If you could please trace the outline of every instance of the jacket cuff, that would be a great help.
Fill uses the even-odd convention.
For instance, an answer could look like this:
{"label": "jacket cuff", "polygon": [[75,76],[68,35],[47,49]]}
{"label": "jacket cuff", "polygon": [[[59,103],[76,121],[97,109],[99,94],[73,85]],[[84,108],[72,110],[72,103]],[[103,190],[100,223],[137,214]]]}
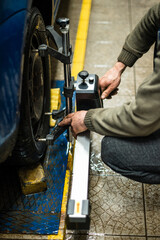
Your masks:
{"label": "jacket cuff", "polygon": [[123,48],[118,58],[118,61],[123,63],[124,64],[129,67],[132,67],[136,61],[137,61],[138,57],[134,55],[135,54],[129,52]]}
{"label": "jacket cuff", "polygon": [[93,114],[94,114],[95,110],[96,109],[92,109],[88,110],[88,112],[86,114],[84,119],[84,123],[86,126],[90,131],[94,131],[94,130],[91,119]]}

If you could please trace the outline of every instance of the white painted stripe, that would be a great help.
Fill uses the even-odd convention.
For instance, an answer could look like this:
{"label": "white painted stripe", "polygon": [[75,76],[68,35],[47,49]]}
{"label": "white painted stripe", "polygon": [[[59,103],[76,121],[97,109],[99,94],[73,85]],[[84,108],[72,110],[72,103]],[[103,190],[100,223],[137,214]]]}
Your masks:
{"label": "white painted stripe", "polygon": [[112,22],[106,21],[98,21],[94,23],[99,24],[104,24],[105,25],[112,24]]}
{"label": "white painted stripe", "polygon": [[112,44],[114,42],[110,41],[96,41],[97,44]]}
{"label": "white painted stripe", "polygon": [[110,68],[112,66],[110,65],[106,65],[108,64],[104,65],[99,65],[95,64],[94,67],[97,68]]}

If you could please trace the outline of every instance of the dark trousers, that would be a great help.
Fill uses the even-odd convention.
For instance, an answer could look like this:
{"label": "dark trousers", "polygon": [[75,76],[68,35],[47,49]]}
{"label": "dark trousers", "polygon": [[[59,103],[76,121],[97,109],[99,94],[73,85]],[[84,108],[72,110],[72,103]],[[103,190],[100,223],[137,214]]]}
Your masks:
{"label": "dark trousers", "polygon": [[145,137],[118,138],[116,137],[104,137],[102,141],[101,155],[103,162],[116,172],[124,176],[136,181],[144,183],[153,184],[160,184],[160,129],[149,136]]}

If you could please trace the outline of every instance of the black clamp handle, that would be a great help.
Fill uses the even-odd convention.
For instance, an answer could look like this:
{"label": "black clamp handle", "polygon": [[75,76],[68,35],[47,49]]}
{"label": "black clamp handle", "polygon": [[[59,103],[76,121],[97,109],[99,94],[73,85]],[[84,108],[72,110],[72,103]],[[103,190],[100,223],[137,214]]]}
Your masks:
{"label": "black clamp handle", "polygon": [[64,29],[69,23],[69,19],[67,18],[58,18],[56,21],[56,22],[60,27]]}
{"label": "black clamp handle", "polygon": [[75,91],[74,84],[74,79],[73,77],[71,83],[70,81],[70,86],[68,87],[64,86],[63,88],[64,92],[64,96],[70,98],[74,97],[73,96],[73,92]]}
{"label": "black clamp handle", "polygon": [[59,120],[57,119],[64,118],[66,115],[66,108],[61,109],[63,110],[53,110],[52,113],[52,118],[55,120]]}
{"label": "black clamp handle", "polygon": [[61,127],[57,125],[53,130],[51,133],[46,136],[46,141],[47,145],[53,145],[54,141],[66,130],[67,130],[68,126]]}
{"label": "black clamp handle", "polygon": [[80,74],[78,74],[83,81],[83,84],[85,84],[85,80],[89,75],[90,74],[86,71],[84,70],[82,71],[78,73]]}

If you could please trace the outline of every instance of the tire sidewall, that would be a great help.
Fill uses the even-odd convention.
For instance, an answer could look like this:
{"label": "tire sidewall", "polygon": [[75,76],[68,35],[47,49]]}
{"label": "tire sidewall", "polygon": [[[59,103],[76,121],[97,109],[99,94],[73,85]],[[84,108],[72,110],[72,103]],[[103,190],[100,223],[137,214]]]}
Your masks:
{"label": "tire sidewall", "polygon": [[[25,157],[25,163],[36,162],[41,159],[44,153],[46,146],[45,142],[37,142],[34,136],[32,126],[30,112],[30,108],[29,85],[29,51],[31,43],[31,39],[33,34],[36,30],[38,37],[39,35],[40,44],[48,44],[48,42],[45,30],[45,26],[41,15],[38,9],[33,8],[30,13],[28,20],[27,27],[27,32],[24,50],[24,62],[23,73],[22,92],[21,107],[20,128],[19,141],[21,141],[21,149],[23,149],[23,153]],[[43,65],[44,81],[44,97],[42,114],[41,121],[41,133],[42,133],[40,137],[45,137],[49,130],[49,118],[45,116],[45,112],[50,110],[50,60],[48,56],[42,58]]]}

